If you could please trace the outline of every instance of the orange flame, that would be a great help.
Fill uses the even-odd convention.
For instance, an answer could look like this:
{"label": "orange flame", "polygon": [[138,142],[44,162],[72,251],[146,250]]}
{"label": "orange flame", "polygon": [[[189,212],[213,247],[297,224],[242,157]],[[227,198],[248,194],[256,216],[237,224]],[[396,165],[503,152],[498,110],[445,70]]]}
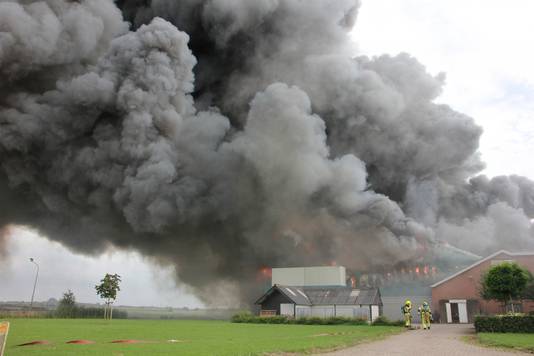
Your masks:
{"label": "orange flame", "polygon": [[268,267],[263,267],[258,270],[257,279],[260,280],[264,280],[268,279],[272,277],[272,269]]}

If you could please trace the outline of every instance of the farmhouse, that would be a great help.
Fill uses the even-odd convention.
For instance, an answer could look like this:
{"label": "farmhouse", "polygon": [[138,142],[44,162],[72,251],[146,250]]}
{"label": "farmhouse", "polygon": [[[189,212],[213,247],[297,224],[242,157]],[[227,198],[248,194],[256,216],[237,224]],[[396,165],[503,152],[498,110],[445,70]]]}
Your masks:
{"label": "farmhouse", "polygon": [[378,288],[355,289],[347,286],[346,271],[342,266],[322,267],[272,268],[272,286],[256,302],[261,308],[260,315],[266,316],[275,315],[285,315],[293,317],[328,317],[335,316],[364,318],[371,321],[381,315],[382,301]]}
{"label": "farmhouse", "polygon": [[[485,301],[480,296],[480,281],[483,274],[486,271],[492,266],[504,262],[513,262],[527,269],[534,274],[534,253],[512,253],[507,251],[501,250],[442,280],[432,285],[432,305],[434,313],[439,315],[439,319],[441,323],[472,323],[474,320],[474,316],[482,314],[494,314],[503,313],[507,311],[504,306],[495,301]],[[523,300],[513,304],[516,311],[521,311],[526,313],[534,311],[534,300]]]}
{"label": "farmhouse", "polygon": [[363,318],[373,322],[380,314],[382,304],[379,291],[378,289],[353,289],[349,287],[301,287],[278,285],[274,285],[261,297],[255,302],[261,306],[260,315],[264,316],[279,315],[284,315],[294,317],[334,317],[332,316]]}

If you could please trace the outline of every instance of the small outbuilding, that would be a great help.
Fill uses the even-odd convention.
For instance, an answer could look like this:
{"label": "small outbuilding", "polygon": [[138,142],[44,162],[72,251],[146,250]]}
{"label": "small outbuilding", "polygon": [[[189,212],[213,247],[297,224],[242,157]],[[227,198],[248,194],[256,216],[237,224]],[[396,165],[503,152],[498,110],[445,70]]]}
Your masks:
{"label": "small outbuilding", "polygon": [[337,286],[332,287],[320,286],[306,286],[300,287],[275,284],[262,296],[255,303],[260,306],[260,315],[265,316],[284,315],[297,318],[302,317],[346,317],[363,318],[371,322],[381,315],[382,307],[382,302],[379,289],[375,288],[365,289],[354,289],[349,287]]}

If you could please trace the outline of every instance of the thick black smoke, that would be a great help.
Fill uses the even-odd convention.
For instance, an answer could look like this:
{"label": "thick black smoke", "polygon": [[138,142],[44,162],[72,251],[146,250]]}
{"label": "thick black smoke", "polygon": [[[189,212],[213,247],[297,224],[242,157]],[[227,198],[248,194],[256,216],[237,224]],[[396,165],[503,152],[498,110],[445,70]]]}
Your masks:
{"label": "thick black smoke", "polygon": [[534,183],[524,177],[471,178],[484,167],[477,152],[481,130],[471,118],[432,102],[441,92],[445,76],[430,76],[419,62],[408,55],[352,58],[353,48],[348,34],[357,19],[358,0],[206,0],[164,0],[142,1],[81,0],[0,1],[0,210],[0,224],[24,224],[38,229],[45,235],[83,253],[98,253],[112,246],[136,249],[162,263],[174,264],[179,279],[192,286],[205,301],[220,297],[226,286],[237,285],[247,303],[260,266],[325,264],[333,260],[353,268],[393,265],[429,254],[438,239],[480,254],[504,247],[511,249],[533,247]]}

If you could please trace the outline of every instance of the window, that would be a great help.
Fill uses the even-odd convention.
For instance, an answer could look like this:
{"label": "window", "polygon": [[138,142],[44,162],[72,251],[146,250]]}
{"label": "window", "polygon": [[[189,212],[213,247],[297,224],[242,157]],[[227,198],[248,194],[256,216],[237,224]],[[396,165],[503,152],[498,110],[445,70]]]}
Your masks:
{"label": "window", "polygon": [[[521,303],[519,302],[514,302],[513,305],[513,309],[515,313],[523,313],[523,307]],[[505,309],[505,313],[512,313],[512,305],[509,303],[507,303]]]}

